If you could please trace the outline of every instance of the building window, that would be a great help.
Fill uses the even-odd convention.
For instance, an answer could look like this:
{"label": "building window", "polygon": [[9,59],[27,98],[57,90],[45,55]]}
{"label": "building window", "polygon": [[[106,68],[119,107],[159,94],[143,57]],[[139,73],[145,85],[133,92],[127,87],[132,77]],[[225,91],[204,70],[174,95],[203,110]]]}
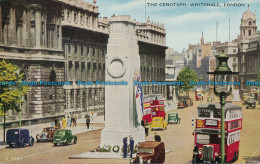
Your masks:
{"label": "building window", "polygon": [[92,21],[92,25],[94,29],[95,26],[95,18],[93,16]]}
{"label": "building window", "polygon": [[77,55],[77,45],[75,45],[75,55]]}
{"label": "building window", "polygon": [[84,48],[82,44],[81,49],[81,56],[84,56]]}
{"label": "building window", "polygon": [[89,55],[89,47],[87,45],[86,54],[87,58]]}
{"label": "building window", "polygon": [[95,54],[95,48],[93,46],[93,53],[92,55],[94,58]]}
{"label": "building window", "polygon": [[65,9],[62,13],[62,20],[66,19],[64,17]]}
{"label": "building window", "polygon": [[249,24],[250,27],[252,24],[252,22],[250,20],[248,24]]}
{"label": "building window", "polygon": [[251,34],[251,30],[249,30],[248,33],[249,36],[253,35]]}
{"label": "building window", "polygon": [[74,23],[77,23],[77,13],[75,11],[74,16]]}
{"label": "building window", "polygon": [[236,53],[236,49],[233,49],[233,53]]}
{"label": "building window", "polygon": [[68,9],[67,14],[67,21],[71,22],[70,21],[70,11]]}
{"label": "building window", "polygon": [[90,17],[86,16],[86,25],[89,26],[89,18]]}
{"label": "building window", "polygon": [[80,24],[83,24],[83,16],[84,15],[80,14]]}
{"label": "building window", "polygon": [[236,62],[236,58],[233,58],[233,62]]}

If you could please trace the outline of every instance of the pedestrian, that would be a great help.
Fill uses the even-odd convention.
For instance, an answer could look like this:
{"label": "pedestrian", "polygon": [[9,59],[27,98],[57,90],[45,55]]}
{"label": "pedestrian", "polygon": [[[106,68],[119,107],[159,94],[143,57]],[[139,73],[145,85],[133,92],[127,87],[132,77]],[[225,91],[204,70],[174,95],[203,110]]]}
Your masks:
{"label": "pedestrian", "polygon": [[53,121],[49,124],[51,124],[51,127],[55,127],[55,122]]}
{"label": "pedestrian", "polygon": [[67,117],[67,123],[70,128],[71,126],[71,116],[69,114]]}
{"label": "pedestrian", "polygon": [[160,142],[161,142],[161,138],[160,135],[155,135],[154,137],[155,141]]}
{"label": "pedestrian", "polygon": [[76,126],[75,125],[75,119],[73,113],[71,117],[72,127]]}
{"label": "pedestrian", "polygon": [[76,128],[77,122],[77,115],[75,113],[74,120],[75,126]]}
{"label": "pedestrian", "polygon": [[86,121],[87,129],[89,129],[90,119],[90,117],[87,113],[86,117]]}
{"label": "pedestrian", "polygon": [[133,154],[134,148],[134,139],[130,136],[129,135],[130,145],[130,157],[131,159]]}
{"label": "pedestrian", "polygon": [[123,152],[124,158],[127,158],[127,137],[123,138]]}
{"label": "pedestrian", "polygon": [[62,125],[64,130],[66,127],[66,121],[67,123],[65,116],[64,116],[62,120]]}
{"label": "pedestrian", "polygon": [[59,130],[61,127],[60,122],[58,120],[54,120],[56,121],[56,126]]}

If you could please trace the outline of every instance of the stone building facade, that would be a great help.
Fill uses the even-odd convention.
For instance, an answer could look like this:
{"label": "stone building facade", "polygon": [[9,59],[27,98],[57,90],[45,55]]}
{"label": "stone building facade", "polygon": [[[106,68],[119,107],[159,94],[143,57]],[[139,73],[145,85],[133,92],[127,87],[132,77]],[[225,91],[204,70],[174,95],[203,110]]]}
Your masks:
{"label": "stone building facade", "polygon": [[[104,86],[96,85],[79,85],[80,82],[87,82],[104,81],[106,68],[105,62],[109,32],[109,22],[107,18],[99,18],[98,7],[95,0],[91,3],[81,0],[51,0],[47,1],[43,0],[34,1],[14,0],[5,0],[0,2],[0,59],[8,59],[19,66],[19,71],[25,74],[25,81],[53,81],[64,82],[68,81],[72,85],[30,86],[30,91],[23,97],[24,101],[22,108],[22,119],[47,118],[62,117],[65,111],[72,111],[79,110],[83,111],[98,110],[104,111],[105,95],[104,90]],[[166,31],[162,25],[151,22],[149,17],[145,23],[140,22],[136,22],[136,33],[138,41],[140,59],[141,65],[140,70],[142,77],[142,81],[164,81],[165,77],[165,41]],[[161,93],[165,95],[165,86],[144,86],[144,94]],[[13,110],[8,113],[9,119],[16,120],[16,114]],[[35,119],[36,122],[41,119]]]}
{"label": "stone building facade", "polygon": [[[166,31],[163,24],[157,24],[153,22],[151,22],[149,16],[146,23],[137,22],[136,27],[137,37],[138,41],[139,51],[141,66],[140,70],[141,74],[141,80],[144,81],[156,81],[161,82],[165,81],[165,50],[167,49],[166,44]],[[152,86],[143,86],[143,87],[144,94],[151,94],[153,93],[158,94],[162,94],[166,97],[166,86],[160,85],[162,86],[156,85]]]}
{"label": "stone building facade", "polygon": [[257,31],[256,20],[256,15],[251,12],[249,6],[247,11],[243,13],[241,20],[240,29],[239,41],[238,46],[238,54],[237,52],[238,62],[239,80],[241,84],[240,87],[240,91],[241,93],[246,92],[248,92],[249,87],[250,86],[246,85],[246,81],[256,81],[258,72],[259,72],[260,67],[259,62],[260,64],[260,51],[259,47],[260,43],[260,31]]}
{"label": "stone building facade", "polygon": [[[28,1],[26,2],[21,0],[13,1],[7,1],[1,1],[0,6],[0,58],[7,59],[19,66],[19,72],[25,73],[25,81],[64,81],[64,60],[62,46],[61,11],[56,1]],[[24,101],[22,108],[22,114],[24,119],[29,118],[46,117],[56,115],[63,111],[65,101],[63,93],[63,86],[42,86],[39,85],[35,86],[31,86],[30,91],[23,97]],[[14,112],[13,110],[8,113],[9,118],[12,119]]]}

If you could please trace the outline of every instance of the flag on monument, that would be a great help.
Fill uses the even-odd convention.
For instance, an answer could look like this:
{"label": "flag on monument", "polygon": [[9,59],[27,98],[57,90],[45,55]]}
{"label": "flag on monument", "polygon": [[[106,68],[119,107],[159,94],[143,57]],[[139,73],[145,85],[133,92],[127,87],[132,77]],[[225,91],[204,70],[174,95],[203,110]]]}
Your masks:
{"label": "flag on monument", "polygon": [[[136,107],[138,118],[138,120],[137,118],[139,124],[141,124],[142,119],[143,115],[143,94],[142,87],[138,82],[138,84],[139,85],[135,86],[136,92]],[[140,75],[137,75],[136,79],[139,83],[141,81]]]}

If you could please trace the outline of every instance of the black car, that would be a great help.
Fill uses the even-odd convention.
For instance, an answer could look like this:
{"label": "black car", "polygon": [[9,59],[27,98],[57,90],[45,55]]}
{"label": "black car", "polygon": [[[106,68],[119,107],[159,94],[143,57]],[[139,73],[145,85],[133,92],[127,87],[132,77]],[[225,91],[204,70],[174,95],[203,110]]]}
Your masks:
{"label": "black car", "polygon": [[27,143],[28,144],[31,146],[35,145],[34,144],[34,139],[31,135],[30,137],[29,131],[28,129],[23,129],[19,128],[15,129],[9,129],[7,132],[6,136],[7,140],[7,143],[9,146],[10,147],[16,146],[25,147]]}

